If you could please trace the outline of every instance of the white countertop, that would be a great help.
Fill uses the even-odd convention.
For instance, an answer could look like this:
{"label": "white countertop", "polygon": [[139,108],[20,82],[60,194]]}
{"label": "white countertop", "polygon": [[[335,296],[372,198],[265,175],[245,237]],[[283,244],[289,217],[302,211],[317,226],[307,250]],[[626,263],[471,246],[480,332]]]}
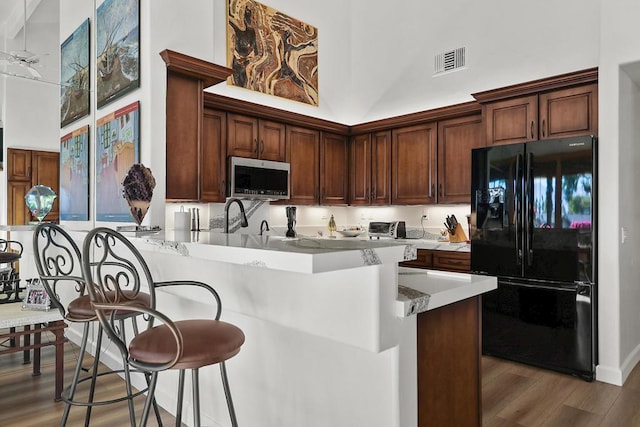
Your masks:
{"label": "white countertop", "polygon": [[14,303],[8,303],[0,304],[0,328],[6,328],[15,327],[40,323],[45,323],[60,320],[64,320],[59,310],[53,309],[45,311],[43,310],[39,310],[23,309],[21,302],[16,302]]}
{"label": "white countertop", "polygon": [[497,288],[497,277],[470,274],[439,271],[402,267],[398,268],[398,284],[397,315],[403,317],[434,309],[491,291]]}
{"label": "white countertop", "polygon": [[146,248],[164,251],[173,251],[185,256],[223,262],[280,270],[304,273],[320,273],[358,267],[399,262],[416,259],[416,246],[408,241],[386,240],[313,238],[309,237],[289,238],[280,236],[266,235],[262,236],[250,234],[226,234],[215,231],[185,232],[169,230],[155,234],[125,234],[134,241],[145,244]]}

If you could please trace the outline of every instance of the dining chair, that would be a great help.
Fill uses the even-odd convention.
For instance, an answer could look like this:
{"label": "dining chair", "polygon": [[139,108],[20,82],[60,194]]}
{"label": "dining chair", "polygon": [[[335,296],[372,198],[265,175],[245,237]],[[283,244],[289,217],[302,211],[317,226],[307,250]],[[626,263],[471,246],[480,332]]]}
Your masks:
{"label": "dining chair", "polygon": [[[82,273],[81,252],[74,240],[61,226],[51,223],[40,223],[36,228],[33,235],[33,243],[36,267],[41,281],[49,296],[53,307],[59,310],[67,321],[82,324],[83,328],[78,358],[70,385],[62,392],[62,400],[66,403],[59,426],[66,426],[71,406],[86,406],[85,426],[89,426],[92,407],[110,404],[128,400],[131,426],[135,426],[135,415],[133,399],[146,391],[146,389],[135,392],[131,386],[129,365],[125,364],[123,370],[98,373],[102,343],[103,329],[92,306]],[[97,378],[103,375],[123,373],[126,380],[126,394],[113,399],[97,401],[94,400]],[[126,341],[125,320],[131,320],[131,329],[136,333],[138,312],[125,310],[111,312],[118,325],[119,339]],[[82,371],[92,324],[97,324],[94,362],[89,376],[81,378]],[[153,286],[149,293],[141,292],[139,287],[132,286],[121,292],[130,301],[134,301],[143,306],[152,306],[154,301]],[[76,395],[78,385],[85,381],[91,381],[86,400],[79,400]],[[154,405],[156,416],[161,424],[157,405]]]}
{"label": "dining chair", "polygon": [[[223,388],[232,425],[237,427],[237,420],[231,395],[225,361],[238,354],[245,339],[243,331],[234,325],[220,320],[222,309],[221,299],[215,289],[204,283],[190,280],[153,282],[148,266],[141,254],[129,240],[118,232],[102,226],[93,230],[86,235],[83,245],[83,275],[86,282],[93,285],[87,287],[94,309],[103,328],[120,351],[124,359],[134,368],[149,372],[151,376],[149,389],[143,410],[140,426],[146,426],[160,371],[179,370],[176,418],[176,426],[181,426],[185,376],[185,370],[191,370],[194,426],[200,426],[199,369],[203,367],[218,364],[220,368]],[[123,287],[132,283],[136,284],[144,276],[156,289],[189,286],[205,290],[211,298],[212,312],[209,319],[197,319],[175,320],[153,307],[146,306],[126,298],[122,291]],[[121,339],[118,333],[114,313],[121,310],[128,310],[145,315],[148,319],[145,330],[136,335],[128,344]]]}

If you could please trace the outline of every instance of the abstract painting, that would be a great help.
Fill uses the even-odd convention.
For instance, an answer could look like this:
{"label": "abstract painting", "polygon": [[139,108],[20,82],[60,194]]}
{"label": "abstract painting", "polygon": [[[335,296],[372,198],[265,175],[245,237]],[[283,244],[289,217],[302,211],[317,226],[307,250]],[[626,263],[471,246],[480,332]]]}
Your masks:
{"label": "abstract painting", "polygon": [[99,108],[127,93],[139,87],[140,81],[139,58],[139,15],[139,0],[106,0],[97,9],[96,41],[97,71],[96,79],[97,93],[97,107]]}
{"label": "abstract painting", "polygon": [[71,221],[85,221],[89,220],[89,126],[87,125],[66,135],[61,138],[60,154],[60,195],[59,199],[60,207],[60,219]]}
{"label": "abstract painting", "polygon": [[123,196],[123,190],[122,183],[127,173],[133,164],[139,162],[139,103],[137,101],[97,120],[96,151],[96,219],[99,221],[128,222],[132,221],[128,205]]}
{"label": "abstract painting", "polygon": [[318,107],[318,32],[317,28],[282,13],[272,8],[252,0],[228,0],[227,11],[227,66],[233,70],[233,74],[228,79],[228,84],[313,105]]}
{"label": "abstract painting", "polygon": [[90,37],[89,28],[89,19],[86,19],[61,45],[61,95],[60,102],[61,126],[64,127],[80,118],[88,115],[90,107],[89,88],[90,58],[89,41]]}

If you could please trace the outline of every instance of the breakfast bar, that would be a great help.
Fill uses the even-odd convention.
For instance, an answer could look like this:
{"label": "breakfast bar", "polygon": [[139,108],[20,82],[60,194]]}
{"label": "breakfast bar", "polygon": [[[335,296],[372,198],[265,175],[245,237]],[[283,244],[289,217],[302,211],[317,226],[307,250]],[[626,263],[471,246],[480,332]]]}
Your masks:
{"label": "breakfast bar", "polygon": [[[245,426],[349,426],[412,427],[424,425],[437,414],[432,411],[450,411],[445,415],[455,420],[456,412],[467,412],[469,407],[477,408],[473,419],[480,423],[479,391],[447,400],[446,393],[460,393],[460,389],[444,386],[460,381],[451,369],[475,360],[477,366],[464,369],[476,377],[473,384],[479,384],[479,295],[496,287],[495,278],[397,267],[398,263],[416,258],[416,246],[408,242],[337,239],[299,238],[201,232],[192,240],[168,230],[164,234],[130,235],[131,239],[147,260],[155,280],[200,280],[215,286],[223,300],[223,319],[240,327],[247,337],[241,352],[227,366],[238,417]],[[195,293],[171,294],[159,291],[158,307],[171,317],[207,315],[207,308]],[[200,376],[209,403],[202,405],[203,421],[226,423],[224,396],[219,386],[216,371]],[[170,411],[175,405],[173,378],[161,375],[156,396],[161,405]],[[425,346],[441,357],[423,361]],[[441,394],[435,406],[425,401],[434,397],[433,389]],[[433,334],[433,327],[444,332],[446,340]],[[449,401],[453,406],[445,409],[441,401]],[[462,400],[468,408],[455,408]],[[453,339],[457,346],[447,348]]]}

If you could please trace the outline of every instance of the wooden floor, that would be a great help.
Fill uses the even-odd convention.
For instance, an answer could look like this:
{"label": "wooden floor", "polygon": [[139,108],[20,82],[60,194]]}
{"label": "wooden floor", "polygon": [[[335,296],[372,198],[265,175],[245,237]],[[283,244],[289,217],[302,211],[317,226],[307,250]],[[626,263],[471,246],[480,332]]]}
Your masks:
{"label": "wooden floor", "polygon": [[[64,402],[54,402],[54,388],[55,356],[53,347],[42,348],[41,369],[41,376],[32,377],[32,366],[22,364],[22,352],[0,356],[0,427],[53,427],[59,425],[64,407]],[[97,407],[92,409],[91,426],[119,427],[130,425],[128,406],[124,401],[116,404]],[[106,375],[99,378],[100,392],[96,394],[96,400],[114,398],[124,394],[124,383],[118,375]],[[76,345],[67,342],[65,346],[65,388],[72,377],[78,349]],[[84,426],[84,407],[72,407],[67,425],[68,427]],[[164,426],[175,426],[175,418],[162,410],[162,418]],[[139,420],[144,402],[144,395],[135,398],[137,420]],[[88,381],[79,388],[78,393],[86,394]],[[157,420],[152,416],[148,426],[157,426]],[[84,366],[89,366],[94,360],[89,357]],[[107,371],[104,365],[99,372]]]}
{"label": "wooden floor", "polygon": [[[490,357],[483,357],[483,427],[523,426],[574,426],[578,427],[607,426],[625,427],[640,426],[640,367],[636,367],[623,387],[619,387],[599,382],[590,383],[568,376]],[[42,376],[32,378],[30,365],[23,365],[21,352],[0,357],[0,425],[4,427],[27,427],[58,426],[64,405],[62,402],[54,402],[54,353],[51,347],[42,350]],[[128,411],[125,403],[94,408],[90,426],[120,427],[129,425]],[[116,375],[108,375],[101,378],[101,398],[118,395],[123,392],[123,381]],[[75,345],[67,343],[65,347],[65,385],[71,377],[77,350]],[[83,408],[73,407],[67,426],[83,426],[84,414]],[[162,410],[164,426],[174,426],[175,420],[171,415]],[[136,400],[137,416],[141,413],[143,398],[139,396]],[[156,419],[152,418],[151,426],[156,425]]]}
{"label": "wooden floor", "polygon": [[640,426],[640,365],[633,370],[623,387],[619,387],[596,381],[590,383],[570,376],[527,366],[490,357],[483,357],[482,367],[483,375],[483,427],[527,426],[556,426],[560,427],[571,426],[582,427],[601,426],[630,427]]}

